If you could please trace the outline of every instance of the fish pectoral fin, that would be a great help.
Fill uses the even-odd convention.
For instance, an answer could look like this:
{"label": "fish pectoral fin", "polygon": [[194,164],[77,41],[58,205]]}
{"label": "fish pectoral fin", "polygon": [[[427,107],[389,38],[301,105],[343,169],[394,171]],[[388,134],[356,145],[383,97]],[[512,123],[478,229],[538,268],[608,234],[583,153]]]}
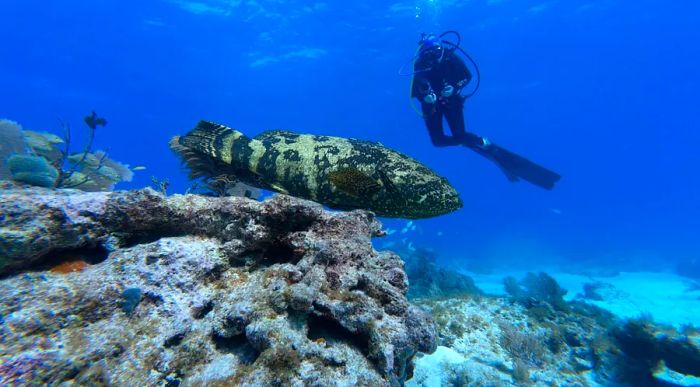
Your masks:
{"label": "fish pectoral fin", "polygon": [[349,195],[360,198],[366,198],[374,196],[382,188],[378,181],[374,179],[368,174],[356,168],[349,167],[337,170],[330,173],[329,176],[330,183],[339,190]]}
{"label": "fish pectoral fin", "polygon": [[383,186],[391,193],[398,196],[399,192],[395,185],[391,180],[389,177],[383,170],[379,169],[380,178]]}
{"label": "fish pectoral fin", "polygon": [[403,205],[407,205],[407,201],[405,196],[401,194],[399,190],[388,175],[380,167],[379,174],[381,182],[385,189],[389,192],[392,197],[397,203],[401,203]]}

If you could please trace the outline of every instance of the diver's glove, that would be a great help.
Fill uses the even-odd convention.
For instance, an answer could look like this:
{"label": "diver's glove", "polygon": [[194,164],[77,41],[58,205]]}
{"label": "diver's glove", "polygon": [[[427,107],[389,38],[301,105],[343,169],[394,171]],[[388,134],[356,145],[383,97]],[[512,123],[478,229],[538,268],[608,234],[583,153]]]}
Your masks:
{"label": "diver's glove", "polygon": [[431,92],[431,93],[428,94],[423,98],[424,102],[428,103],[429,104],[434,104],[437,100],[436,94]]}
{"label": "diver's glove", "polygon": [[448,98],[453,95],[454,91],[454,87],[450,85],[446,85],[442,90],[441,92],[441,96],[444,98]]}

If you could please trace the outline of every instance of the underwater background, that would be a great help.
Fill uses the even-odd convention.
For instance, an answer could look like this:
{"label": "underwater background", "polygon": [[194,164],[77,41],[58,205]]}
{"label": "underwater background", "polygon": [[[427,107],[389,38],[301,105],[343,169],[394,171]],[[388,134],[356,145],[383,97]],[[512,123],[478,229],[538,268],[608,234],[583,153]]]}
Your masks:
{"label": "underwater background", "polygon": [[[700,224],[697,173],[700,118],[696,92],[700,88],[698,30],[700,4],[693,1],[472,1],[356,2],[349,3],[284,1],[249,2],[233,1],[161,1],[143,2],[15,1],[3,1],[0,115],[17,121],[27,128],[50,130],[57,128],[57,117],[78,125],[81,117],[91,109],[108,118],[109,126],[100,130],[95,141],[117,160],[149,168],[118,189],[150,185],[150,175],[171,180],[171,192],[183,192],[189,184],[166,144],[170,136],[186,132],[202,117],[229,125],[251,135],[273,128],[374,140],[413,156],[448,178],[462,194],[466,207],[452,215],[419,222],[421,233],[412,234],[417,243],[427,244],[456,259],[509,260],[514,254],[527,256],[527,266],[539,260],[606,262],[617,261],[627,267],[660,266],[695,257],[699,248],[696,233]],[[408,97],[409,78],[397,75],[398,68],[412,57],[420,32],[441,32],[452,28],[462,33],[462,47],[478,62],[482,77],[481,90],[465,104],[467,128],[559,172],[564,178],[551,193],[523,183],[510,184],[492,164],[464,148],[432,148],[421,118],[412,111]]]}
{"label": "underwater background", "polygon": [[[84,191],[115,190],[109,193],[40,188],[0,180],[0,384],[163,385],[405,385],[410,386],[523,385],[700,386],[700,185],[697,169],[700,164],[700,1],[427,0],[403,1],[159,0],[148,1],[2,0],[0,4],[0,177],[22,181],[11,165],[48,170],[50,188],[87,175],[99,188],[75,185]],[[465,207],[448,215],[418,220],[380,218],[382,227],[363,212],[331,213],[281,194],[261,204],[249,200],[173,194],[198,192],[167,141],[190,130],[202,119],[227,125],[253,137],[271,128],[375,141],[417,159],[448,180],[459,191]],[[411,67],[421,33],[459,32],[463,48],[478,64],[480,88],[465,104],[466,129],[563,175],[551,192],[525,182],[511,183],[493,163],[464,147],[435,148],[409,94],[410,78],[399,70]],[[69,124],[72,155],[61,148]]]}
{"label": "underwater background", "polygon": [[[700,87],[700,3],[693,1],[519,1],[497,0],[459,1],[365,1],[347,2],[183,0],[137,2],[4,0],[1,5],[0,116],[18,121],[27,129],[60,132],[59,119],[73,124],[76,145],[85,140],[81,118],[93,108],[110,123],[97,131],[95,148],[108,149],[110,158],[147,168],[117,190],[152,186],[151,177],[170,180],[169,193],[183,193],[190,184],[167,144],[170,137],[190,130],[200,118],[220,122],[252,135],[275,128],[377,141],[419,159],[445,177],[461,192],[465,208],[446,216],[412,222],[385,220],[385,226],[398,231],[383,242],[432,248],[440,261],[484,272],[500,266],[528,270],[555,265],[562,269],[665,270],[698,258],[700,219],[700,183],[697,178],[700,118],[697,91]],[[398,69],[412,58],[421,31],[438,33],[454,29],[462,35],[462,46],[478,63],[482,79],[480,90],[465,104],[466,128],[554,170],[564,176],[552,192],[524,183],[510,184],[494,165],[465,148],[433,148],[421,118],[412,110],[408,95],[409,77],[398,75]]]}

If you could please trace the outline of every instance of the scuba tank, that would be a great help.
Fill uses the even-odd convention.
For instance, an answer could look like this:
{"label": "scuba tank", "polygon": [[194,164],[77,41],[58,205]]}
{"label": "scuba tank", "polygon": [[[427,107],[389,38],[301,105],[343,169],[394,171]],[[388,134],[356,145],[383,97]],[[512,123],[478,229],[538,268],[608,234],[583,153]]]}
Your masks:
{"label": "scuba tank", "polygon": [[[411,76],[412,78],[409,87],[409,98],[413,109],[417,114],[422,115],[415,105],[411,97],[413,87],[414,75],[421,72],[430,71],[430,68],[415,71],[414,67],[416,60],[423,55],[428,53],[432,50],[440,55],[434,59],[440,61],[444,57],[446,53],[453,53],[458,52],[471,63],[475,71],[476,84],[470,92],[462,95],[465,100],[471,97],[478,91],[481,81],[481,77],[479,68],[475,60],[465,51],[460,47],[461,41],[461,35],[456,31],[452,30],[448,30],[439,35],[422,33],[419,45],[413,57],[400,68],[398,72],[399,76]],[[448,34],[456,36],[456,43],[445,38]],[[411,71],[406,73],[405,69],[410,63]]]}

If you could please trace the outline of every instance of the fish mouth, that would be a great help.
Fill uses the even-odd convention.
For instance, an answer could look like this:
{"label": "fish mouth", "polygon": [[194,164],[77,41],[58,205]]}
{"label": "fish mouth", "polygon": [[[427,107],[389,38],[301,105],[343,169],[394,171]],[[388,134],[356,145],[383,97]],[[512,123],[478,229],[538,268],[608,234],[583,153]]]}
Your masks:
{"label": "fish mouth", "polygon": [[438,206],[431,208],[416,214],[415,219],[424,218],[431,218],[446,215],[456,211],[463,208],[464,204],[462,200],[458,197],[454,202],[451,202],[446,205]]}
{"label": "fish mouth", "polygon": [[421,212],[420,217],[425,218],[437,217],[449,214],[458,210],[464,207],[464,203],[456,190],[452,189],[441,195],[436,196],[432,202],[432,205],[425,206]]}

